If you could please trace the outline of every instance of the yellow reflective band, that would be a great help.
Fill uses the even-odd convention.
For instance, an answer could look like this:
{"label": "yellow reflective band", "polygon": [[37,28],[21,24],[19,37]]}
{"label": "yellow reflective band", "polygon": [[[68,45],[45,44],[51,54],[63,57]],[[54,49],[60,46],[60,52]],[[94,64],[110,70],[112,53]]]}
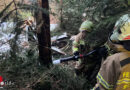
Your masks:
{"label": "yellow reflective band", "polygon": [[73,45],[78,46],[78,44],[75,40],[73,43]]}
{"label": "yellow reflective band", "polygon": [[94,88],[91,90],[96,90]]}
{"label": "yellow reflective band", "polygon": [[80,45],[85,45],[85,42],[82,40],[80,40]]}
{"label": "yellow reflective band", "polygon": [[124,84],[130,84],[130,79],[125,78],[117,81],[117,85]]}
{"label": "yellow reflective band", "polygon": [[109,90],[113,89],[113,85],[109,85],[103,78],[100,74],[101,73],[98,73],[97,78],[102,85],[107,89]]}
{"label": "yellow reflective band", "polygon": [[82,31],[83,30],[87,30],[87,28],[81,28],[80,30]]}
{"label": "yellow reflective band", "polygon": [[78,50],[78,48],[73,48],[73,52],[79,51]]}

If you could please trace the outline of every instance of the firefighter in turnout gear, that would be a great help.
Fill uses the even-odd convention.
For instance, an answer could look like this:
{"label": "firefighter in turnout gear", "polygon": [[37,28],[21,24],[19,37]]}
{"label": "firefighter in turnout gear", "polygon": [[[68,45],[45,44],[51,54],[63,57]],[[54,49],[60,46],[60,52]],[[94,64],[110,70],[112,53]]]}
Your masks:
{"label": "firefighter in turnout gear", "polygon": [[[76,35],[74,40],[73,43],[72,49],[75,56],[76,55],[83,54],[85,51],[85,38],[88,33],[90,33],[93,27],[93,23],[91,21],[87,20],[83,22],[80,27],[79,30],[80,31],[79,34]],[[76,74],[80,74],[78,73],[82,74],[79,72],[82,72],[82,70],[84,67],[84,58],[80,59],[76,62],[75,70]]]}
{"label": "firefighter in turnout gear", "polygon": [[103,63],[104,64],[102,64],[97,76],[97,83],[93,89],[96,90],[130,90],[130,18],[129,14],[126,14],[121,17],[120,18],[116,23],[112,34],[110,35],[109,39],[111,42],[115,47],[116,51],[118,51],[119,52],[113,55],[108,57]]}

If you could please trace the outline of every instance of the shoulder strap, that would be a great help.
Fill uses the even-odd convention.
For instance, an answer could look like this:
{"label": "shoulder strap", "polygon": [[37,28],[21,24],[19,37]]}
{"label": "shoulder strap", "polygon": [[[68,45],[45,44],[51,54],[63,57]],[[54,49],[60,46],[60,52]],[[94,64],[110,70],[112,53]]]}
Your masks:
{"label": "shoulder strap", "polygon": [[121,67],[125,66],[126,64],[130,64],[130,57],[128,58],[127,58],[121,61],[120,62]]}

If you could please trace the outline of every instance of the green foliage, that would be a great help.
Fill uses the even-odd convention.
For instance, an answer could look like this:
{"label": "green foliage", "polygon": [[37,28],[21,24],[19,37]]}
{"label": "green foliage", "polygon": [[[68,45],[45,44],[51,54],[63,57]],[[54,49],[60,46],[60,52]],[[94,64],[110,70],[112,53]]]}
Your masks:
{"label": "green foliage", "polygon": [[128,2],[125,1],[127,0],[87,0],[88,4],[87,3],[86,7],[93,8],[93,10],[91,10],[91,12],[100,18],[103,16],[107,17],[106,16],[116,15],[120,13],[126,11],[124,10],[128,10]]}
{"label": "green foliage", "polygon": [[95,27],[93,32],[89,34],[87,38],[86,37],[86,42],[89,43],[90,47],[95,47],[103,45],[108,39],[108,37],[111,31],[113,31],[113,28],[117,19],[120,17],[118,15],[114,17],[110,17],[106,19],[100,21]]}
{"label": "green foliage", "polygon": [[34,53],[34,51],[30,52],[29,50],[24,56],[25,57],[19,57],[21,56],[14,58],[9,58],[5,60],[0,63],[0,71],[1,71],[0,75],[7,80],[10,80],[15,82],[15,86],[13,86],[13,88],[6,88],[6,89],[13,90],[15,87],[15,90],[20,90],[18,89],[24,88],[28,90],[30,88],[34,90],[85,90],[89,89],[89,84],[87,80],[86,82],[86,79],[82,77],[75,76],[74,72],[75,71],[70,68],[71,67],[59,65],[57,66],[50,66],[50,69],[46,68],[47,67],[41,66],[39,65],[37,60],[38,58],[37,53]]}
{"label": "green foliage", "polygon": [[13,88],[9,88],[9,90],[13,90],[14,87],[16,89],[14,90],[19,90],[21,88],[27,87],[28,84],[31,84],[37,81],[37,77],[38,79],[39,77],[44,70],[46,70],[46,69],[39,66],[38,65],[38,60],[37,60],[38,58],[37,53],[34,51],[30,51],[26,52],[23,56],[21,55],[18,56],[14,58],[15,57],[11,57],[7,58],[4,60],[0,62],[0,71],[1,71],[0,75],[7,80],[9,80],[14,81],[15,85]]}
{"label": "green foliage", "polygon": [[[78,30],[80,26],[83,21],[83,19],[88,19],[93,21],[95,25],[93,32],[86,38],[86,40],[90,47],[93,47],[98,46],[104,44],[107,40],[109,34],[113,29],[114,25],[116,21],[121,15],[129,12],[129,2],[125,2],[128,0],[79,0],[81,1],[73,0],[63,0],[63,4],[61,8],[62,12],[62,17],[63,19],[61,23],[62,23],[62,31],[67,31],[67,32],[72,34],[76,34],[80,31]],[[81,16],[83,15],[81,14],[86,13],[86,17]]]}
{"label": "green foliage", "polygon": [[37,12],[38,11],[42,11],[42,13],[48,14],[49,13],[48,10],[47,10],[44,8],[39,7],[36,2],[34,5],[21,4],[20,3],[18,4],[19,8],[20,9],[28,11],[32,11],[33,13],[33,11]]}
{"label": "green foliage", "polygon": [[57,66],[51,66],[53,67],[49,70],[43,73],[42,77],[41,77],[35,85],[34,88],[34,90],[87,90],[86,86],[87,87],[88,85],[86,84],[85,86],[86,80],[82,77],[77,77],[74,75],[74,71],[68,68],[69,67]]}
{"label": "green foliage", "polygon": [[63,23],[62,21],[63,26],[63,30],[65,30],[72,34],[75,34],[79,32],[79,27],[82,22],[83,16],[82,15],[84,12],[86,6],[84,2],[85,1],[80,0],[82,1],[73,0],[69,1],[71,0],[63,0],[62,10],[63,8],[62,12],[63,16]]}
{"label": "green foliage", "polygon": [[90,18],[92,17],[92,20],[95,21],[95,25],[94,30],[89,36],[87,39],[87,41],[90,45],[92,47],[99,46],[103,44],[107,41],[109,34],[113,29],[115,23],[118,18],[123,14],[129,13],[128,12],[129,8],[126,2],[124,1],[126,0],[87,0],[88,2],[89,3],[85,6],[90,8],[90,11],[91,13],[87,13],[90,14],[92,13],[92,15],[93,16],[89,17]]}
{"label": "green foliage", "polygon": [[32,13],[29,11],[22,10],[20,13],[20,14],[19,18],[20,16],[24,21],[24,19],[28,19],[28,17],[32,16]]}
{"label": "green foliage", "polygon": [[[17,9],[15,6],[15,9],[11,11],[7,11],[13,2],[14,4],[13,0],[4,10],[0,12],[0,15],[1,21],[7,21],[9,16],[13,15],[13,19],[17,24],[16,29],[15,27],[14,33],[16,33],[16,36],[14,40],[12,40],[12,54],[16,54],[0,62],[0,67],[1,75],[8,79],[14,79],[18,86],[23,87],[27,87],[28,84],[32,84],[29,86],[36,90],[88,90],[89,85],[87,81],[83,78],[74,76],[74,71],[69,68],[70,67],[58,66],[52,66],[50,70],[40,66],[39,65],[38,61],[37,52],[32,50],[27,51],[24,55],[17,52],[16,45],[17,36],[21,33],[21,30],[20,25],[22,25],[22,20],[31,15],[32,15],[30,12],[26,14],[26,12],[22,12],[21,14],[20,9],[24,10],[28,10],[32,12],[40,10],[44,13],[49,13],[46,10],[36,6],[36,5],[17,4]],[[95,25],[93,32],[87,37],[86,41],[90,46],[91,47],[99,46],[105,43],[107,40],[109,34],[113,29],[114,24],[115,22],[121,15],[129,12],[129,3],[125,2],[127,0],[63,0],[63,4],[59,9],[61,12],[61,23],[62,27],[58,30],[70,32],[68,33],[72,34],[78,34],[80,25],[83,21],[83,19],[89,19],[93,21]],[[88,15],[85,17],[81,16],[84,12]],[[60,4],[60,0],[56,0],[58,4],[59,2]],[[34,48],[33,46],[31,49]]]}

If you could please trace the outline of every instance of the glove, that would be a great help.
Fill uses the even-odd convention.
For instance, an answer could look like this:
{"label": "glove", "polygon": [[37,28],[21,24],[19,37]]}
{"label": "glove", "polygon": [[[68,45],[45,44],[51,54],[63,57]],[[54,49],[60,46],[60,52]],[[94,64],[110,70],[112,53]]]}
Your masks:
{"label": "glove", "polygon": [[101,47],[98,51],[99,55],[105,59],[107,56],[108,52],[106,47],[104,46],[105,47]]}
{"label": "glove", "polygon": [[77,51],[73,53],[75,56],[78,56],[80,53]]}

